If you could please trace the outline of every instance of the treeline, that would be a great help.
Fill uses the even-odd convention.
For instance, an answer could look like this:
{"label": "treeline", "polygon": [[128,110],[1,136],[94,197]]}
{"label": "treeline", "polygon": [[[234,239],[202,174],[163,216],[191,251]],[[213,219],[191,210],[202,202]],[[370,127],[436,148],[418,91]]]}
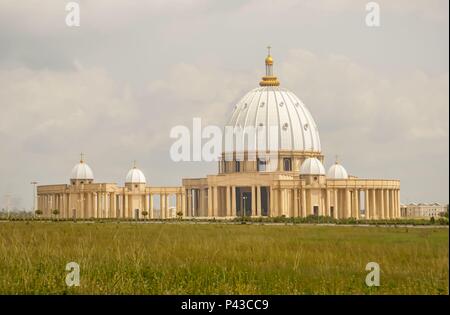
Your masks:
{"label": "treeline", "polygon": [[0,212],[0,220],[9,221],[69,221],[92,222],[102,223],[111,222],[191,222],[191,223],[202,222],[244,224],[262,224],[267,223],[290,224],[324,224],[347,225],[449,225],[449,219],[446,217],[442,217],[426,219],[413,219],[407,218],[370,220],[351,218],[341,219],[337,219],[327,216],[317,216],[311,215],[307,217],[287,217],[283,216],[273,217],[237,217],[232,219],[216,218],[182,218],[180,217],[168,219],[155,219],[141,218],[137,219],[127,218],[85,218],[83,219],[79,218],[75,219],[71,218],[61,218],[56,213],[50,217],[36,216],[29,212],[19,213],[12,213],[8,214]]}

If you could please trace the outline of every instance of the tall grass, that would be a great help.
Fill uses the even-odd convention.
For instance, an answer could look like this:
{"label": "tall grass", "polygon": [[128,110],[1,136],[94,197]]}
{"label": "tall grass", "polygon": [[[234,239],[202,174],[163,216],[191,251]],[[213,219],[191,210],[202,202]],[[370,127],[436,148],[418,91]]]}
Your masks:
{"label": "tall grass", "polygon": [[[0,226],[0,293],[5,294],[448,294],[448,228],[405,228],[273,225],[181,224],[165,224],[38,222],[2,222]],[[381,286],[368,288],[365,284],[366,264],[372,261],[379,263],[381,268]],[[65,265],[72,261],[77,262],[81,267],[80,287],[67,287],[65,283]]]}

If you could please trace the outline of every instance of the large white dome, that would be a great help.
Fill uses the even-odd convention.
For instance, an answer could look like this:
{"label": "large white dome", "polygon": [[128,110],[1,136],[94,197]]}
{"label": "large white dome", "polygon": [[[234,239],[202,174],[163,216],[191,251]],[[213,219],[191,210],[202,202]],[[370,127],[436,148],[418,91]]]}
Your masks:
{"label": "large white dome", "polygon": [[327,178],[332,179],[346,179],[348,178],[348,174],[345,168],[341,165],[336,162],[335,164],[330,167],[327,173]]}
{"label": "large white dome", "polygon": [[146,179],[145,176],[141,170],[135,167],[131,168],[133,169],[130,169],[126,176],[125,184],[126,183],[140,184],[144,184],[146,183]]}
{"label": "large white dome", "polygon": [[[263,86],[250,91],[238,102],[233,111],[227,126],[233,126],[235,131],[241,129],[244,133],[249,126],[258,130],[263,130],[265,145],[265,149],[274,148],[273,143],[277,144],[278,150],[301,151],[320,152],[321,148],[319,134],[317,126],[309,111],[297,96],[289,90],[275,86]],[[272,128],[275,128],[275,133]]]}
{"label": "large white dome", "polygon": [[81,161],[73,167],[71,174],[71,178],[69,179],[78,180],[92,180],[95,178],[91,169],[85,162]]}
{"label": "large white dome", "polygon": [[300,174],[303,175],[325,175],[325,169],[322,163],[318,159],[313,157],[314,158],[307,158],[302,164],[300,170]]}

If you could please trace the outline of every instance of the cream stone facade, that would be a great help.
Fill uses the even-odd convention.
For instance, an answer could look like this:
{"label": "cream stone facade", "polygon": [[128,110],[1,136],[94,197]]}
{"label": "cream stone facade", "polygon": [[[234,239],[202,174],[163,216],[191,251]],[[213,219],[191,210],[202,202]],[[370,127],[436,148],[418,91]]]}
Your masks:
{"label": "cream stone facade", "polygon": [[448,212],[448,204],[432,203],[411,203],[407,204],[403,204],[400,206],[401,210],[401,217],[418,218],[429,218],[434,217],[436,218],[441,216]]}
{"label": "cream stone facade", "polygon": [[[180,187],[154,187],[147,184],[143,173],[134,166],[126,176],[125,185],[121,187],[114,183],[96,183],[91,169],[82,159],[73,169],[69,184],[38,186],[38,208],[48,217],[54,209],[58,209],[60,218],[142,218],[144,211],[148,212],[148,218],[169,218],[180,214],[185,218],[232,218],[242,216],[256,217],[265,216],[305,217],[312,215],[338,218],[394,219],[400,217],[400,181],[393,179],[366,179],[348,175],[347,170],[337,161],[326,171],[323,165],[324,157],[321,152],[320,140],[317,126],[306,106],[292,92],[280,87],[280,83],[273,73],[273,60],[269,53],[265,61],[266,73],[258,87],[246,94],[235,106],[227,125],[235,130],[240,129],[260,128],[263,133],[257,135],[257,141],[265,142],[265,148],[272,148],[275,142],[276,148],[269,155],[250,150],[224,149],[218,163],[219,173],[202,178],[184,178]],[[158,206],[154,201],[159,199]]]}

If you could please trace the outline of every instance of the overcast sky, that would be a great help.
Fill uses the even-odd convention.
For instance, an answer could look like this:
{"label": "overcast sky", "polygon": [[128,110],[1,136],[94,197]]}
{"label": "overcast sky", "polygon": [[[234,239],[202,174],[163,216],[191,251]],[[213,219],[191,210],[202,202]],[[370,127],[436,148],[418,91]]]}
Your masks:
{"label": "overcast sky", "polygon": [[365,26],[365,1],[356,0],[196,1],[80,0],[81,26],[69,28],[65,24],[67,0],[0,0],[0,202],[5,206],[5,194],[10,194],[13,206],[30,208],[32,203],[32,179],[44,184],[68,183],[71,169],[79,161],[79,152],[84,152],[98,182],[116,182],[121,185],[133,160],[137,160],[150,185],[180,185],[182,177],[200,177],[218,172],[216,163],[196,162],[171,162],[169,130],[179,124],[191,126],[193,117],[201,117],[204,123],[223,125],[227,120],[235,103],[249,90],[257,86],[263,72],[267,44],[271,45],[277,74],[282,86],[293,91],[308,107],[319,128],[326,168],[333,163],[336,153],[350,174],[363,178],[392,178],[401,180],[401,202],[448,202],[449,180],[449,80],[448,1],[418,0],[377,1],[381,9],[381,27],[373,28]]}

